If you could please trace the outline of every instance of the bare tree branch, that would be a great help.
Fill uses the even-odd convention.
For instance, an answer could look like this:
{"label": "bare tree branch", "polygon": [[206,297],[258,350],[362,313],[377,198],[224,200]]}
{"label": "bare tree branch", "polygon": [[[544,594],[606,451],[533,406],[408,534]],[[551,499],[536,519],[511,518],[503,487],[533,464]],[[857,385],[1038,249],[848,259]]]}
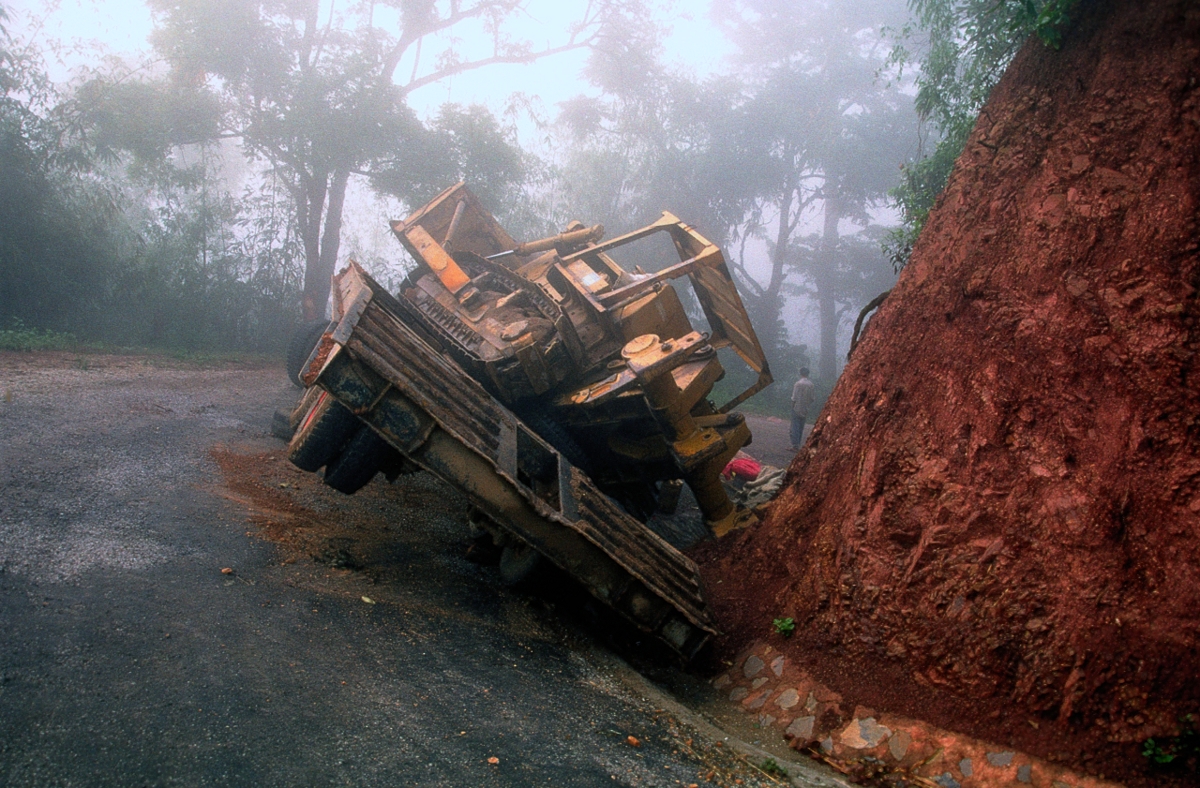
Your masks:
{"label": "bare tree branch", "polygon": [[510,64],[529,63],[542,58],[588,46],[594,38],[590,37],[582,42],[573,42],[522,55],[495,55],[491,57],[456,64],[428,74],[399,88],[400,95],[404,96],[421,87],[464,72],[491,65],[506,63]]}

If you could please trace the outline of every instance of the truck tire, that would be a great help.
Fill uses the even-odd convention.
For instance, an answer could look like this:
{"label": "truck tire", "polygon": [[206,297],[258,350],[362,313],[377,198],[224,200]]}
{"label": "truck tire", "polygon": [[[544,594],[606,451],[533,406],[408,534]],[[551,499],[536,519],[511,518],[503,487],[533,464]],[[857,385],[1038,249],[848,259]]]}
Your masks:
{"label": "truck tire", "polygon": [[351,412],[323,390],[298,427],[289,446],[289,460],[302,470],[314,472],[335,458],[353,435],[359,422]]}
{"label": "truck tire", "polygon": [[289,379],[297,386],[303,387],[303,383],[300,379],[300,373],[309,356],[323,334],[331,324],[330,321],[318,321],[300,327],[294,332],[288,346],[286,358],[286,368]]}
{"label": "truck tire", "polygon": [[349,495],[355,493],[373,479],[395,450],[366,424],[362,424],[337,457],[327,463],[324,478],[326,484],[344,494]]}
{"label": "truck tire", "polygon": [[536,549],[526,544],[518,542],[513,542],[504,546],[501,552],[499,562],[499,572],[501,580],[506,586],[513,587],[525,586],[535,577],[539,574],[543,559]]}

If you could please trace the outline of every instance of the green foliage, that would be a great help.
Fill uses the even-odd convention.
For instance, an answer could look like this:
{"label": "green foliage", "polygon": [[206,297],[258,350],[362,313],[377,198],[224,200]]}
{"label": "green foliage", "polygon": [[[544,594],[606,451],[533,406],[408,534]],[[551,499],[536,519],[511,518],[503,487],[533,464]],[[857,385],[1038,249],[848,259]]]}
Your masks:
{"label": "green foliage", "polygon": [[784,618],[777,618],[773,620],[772,625],[775,632],[784,637],[791,637],[795,630],[795,624],[794,619],[790,617]]}
{"label": "green foliage", "polygon": [[772,758],[767,758],[759,765],[759,769],[768,775],[774,777],[786,778],[789,776],[787,771],[782,767]]}
{"label": "green foliage", "polygon": [[1170,766],[1200,755],[1200,733],[1195,728],[1196,717],[1193,713],[1180,718],[1181,730],[1177,736],[1157,739],[1149,738],[1143,744],[1141,754],[1153,763],[1160,766]]}
{"label": "green foliage", "polygon": [[75,90],[69,106],[77,115],[75,121],[77,128],[86,131],[93,158],[110,161],[124,152],[130,153],[143,165],[153,164],[167,157],[175,146],[205,142],[215,139],[219,131],[220,108],[213,93],[188,86],[137,81],[121,75],[95,74]]}
{"label": "green foliage", "polygon": [[72,119],[55,113],[62,100],[41,68],[40,55],[31,46],[19,44],[0,32],[0,197],[0,321],[20,320],[27,325],[63,331],[81,331],[104,297],[107,280],[119,264],[112,233],[106,225],[112,211],[103,191],[94,181],[82,182],[76,177],[81,164],[90,164],[90,158],[72,145]]}
{"label": "green foliage", "polygon": [[28,327],[18,318],[12,318],[9,323],[9,327],[5,329],[0,329],[0,350],[30,351],[41,350],[68,350],[74,348],[77,344],[76,339],[72,334]]}
{"label": "green foliage", "polygon": [[[463,2],[350,3],[320,19],[317,1],[279,3],[272,0],[150,0],[158,24],[151,40],[171,65],[174,84],[204,83],[219,96],[224,134],[239,137],[247,154],[267,164],[292,197],[294,227],[306,265],[303,299],[306,319],[316,319],[324,310],[339,250],[344,201],[351,175],[367,175],[377,187],[418,206],[452,176],[471,178],[484,192],[507,192],[523,174],[523,165],[488,113],[478,108],[448,108],[427,128],[405,102],[410,91],[470,70],[498,63],[530,62],[541,55],[584,45],[595,38],[612,2],[589,3],[561,46],[537,50],[505,30],[505,23],[522,8],[515,0],[470,0]],[[460,33],[474,26],[486,31],[493,46],[490,53],[464,53]]]}
{"label": "green foliage", "polygon": [[391,194],[413,205],[423,205],[449,185],[465,180],[484,205],[488,206],[507,227],[508,211],[518,207],[522,199],[521,187],[535,165],[531,157],[517,146],[514,128],[503,126],[487,108],[479,105],[465,106],[446,103],[427,127],[413,130],[407,145],[377,163],[371,177],[372,186],[381,192]]}
{"label": "green foliage", "polygon": [[212,109],[159,86],[137,83],[125,70],[90,74],[71,93],[61,93],[47,82],[36,50],[0,37],[0,67],[6,92],[0,99],[0,234],[0,321],[9,326],[4,346],[43,349],[68,347],[75,337],[116,344],[165,347],[266,349],[283,344],[297,316],[298,277],[281,227],[259,228],[261,202],[235,199],[224,191],[210,151],[202,146],[179,146],[194,134],[204,134]]}
{"label": "green foliage", "polygon": [[904,219],[902,225],[888,232],[884,239],[883,250],[894,271],[898,272],[906,265],[918,236],[925,223],[937,197],[948,179],[955,162],[965,143],[965,129],[960,127],[954,133],[963,137],[948,136],[941,140],[930,156],[904,164],[901,173],[901,183],[888,193]]}
{"label": "green foliage", "polygon": [[[1037,13],[1034,23],[1034,31],[1045,44],[1057,50],[1061,47],[1063,33],[1072,20],[1071,15],[1080,0],[1048,0],[1045,4]],[[1032,0],[1025,0],[1027,12],[1031,12],[1035,6]]]}
{"label": "green foliage", "polygon": [[902,184],[889,192],[903,216],[904,226],[890,235],[883,246],[896,271],[906,264],[911,250],[968,137],[981,108],[1013,58],[1030,35],[1036,34],[1046,45],[1058,49],[1078,0],[909,0],[914,19],[896,32],[896,41],[889,59],[890,66],[918,66],[916,107],[922,119],[931,122],[941,136],[930,156],[907,163]]}

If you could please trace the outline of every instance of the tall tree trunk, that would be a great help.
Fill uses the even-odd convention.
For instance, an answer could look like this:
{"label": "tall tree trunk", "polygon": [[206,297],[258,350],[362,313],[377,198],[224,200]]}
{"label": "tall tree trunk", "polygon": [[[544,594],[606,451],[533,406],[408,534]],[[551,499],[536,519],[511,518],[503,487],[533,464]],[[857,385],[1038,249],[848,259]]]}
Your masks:
{"label": "tall tree trunk", "polygon": [[831,387],[838,374],[836,345],[837,341],[838,317],[836,306],[836,287],[837,249],[839,241],[838,225],[841,217],[842,208],[835,194],[828,194],[824,201],[824,222],[821,249],[821,264],[816,269],[814,278],[817,294],[820,334],[820,345],[818,369],[821,382],[824,387]]}
{"label": "tall tree trunk", "polygon": [[789,246],[794,224],[790,219],[795,195],[795,184],[790,177],[780,198],[779,209],[780,218],[771,260],[772,264],[770,277],[759,299],[759,319],[756,323],[756,329],[760,336],[769,345],[765,350],[769,358],[774,358],[787,340],[786,329],[783,328],[782,315],[784,300],[782,296],[782,287],[787,274],[790,250]]}
{"label": "tall tree trunk", "polygon": [[[331,279],[335,269],[340,245],[340,233],[342,229],[344,201],[349,175],[349,170],[336,170],[329,187],[325,216],[324,230],[321,237],[318,264],[315,271],[312,266],[306,266],[305,297],[306,319],[319,320],[324,316],[331,288]],[[310,301],[316,308],[317,313],[313,318],[308,318],[307,312]]]}
{"label": "tall tree trunk", "polygon": [[302,303],[303,317],[306,322],[318,321],[324,317],[329,288],[328,276],[321,276],[321,222],[324,212],[327,193],[328,175],[319,171],[306,183],[303,197],[304,203],[298,216],[299,228],[303,242],[306,262]]}

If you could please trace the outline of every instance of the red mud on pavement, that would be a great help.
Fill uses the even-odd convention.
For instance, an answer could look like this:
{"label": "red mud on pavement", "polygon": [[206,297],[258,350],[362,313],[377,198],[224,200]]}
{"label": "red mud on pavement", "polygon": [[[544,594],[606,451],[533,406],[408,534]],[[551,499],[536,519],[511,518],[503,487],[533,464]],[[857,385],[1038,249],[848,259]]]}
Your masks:
{"label": "red mud on pavement", "polygon": [[[1154,771],[1140,752],[1144,739],[1175,734],[1181,715],[1200,712],[1200,381],[1197,366],[1200,271],[1200,5],[1179,1],[1084,3],[1059,52],[1031,40],[990,99],[898,285],[872,321],[764,524],[697,551],[710,604],[727,636],[720,645],[727,660],[763,636],[854,704],[907,715],[1137,786],[1196,785],[1195,759],[1173,771]],[[795,617],[798,635],[789,641],[770,633],[773,617]]]}
{"label": "red mud on pavement", "polygon": [[[276,452],[242,453],[235,447],[215,446],[209,454],[222,471],[226,497],[234,498],[248,508],[250,522],[259,528],[257,535],[277,545],[283,552],[285,561],[314,560],[337,569],[356,569],[371,577],[375,575],[395,538],[392,529],[397,527],[388,516],[394,506],[425,513],[450,510],[459,505],[457,501],[438,496],[436,490],[373,483],[352,496],[344,496],[325,486],[319,474],[303,472],[288,462],[285,447]],[[330,497],[336,499],[336,507],[331,507]]]}

